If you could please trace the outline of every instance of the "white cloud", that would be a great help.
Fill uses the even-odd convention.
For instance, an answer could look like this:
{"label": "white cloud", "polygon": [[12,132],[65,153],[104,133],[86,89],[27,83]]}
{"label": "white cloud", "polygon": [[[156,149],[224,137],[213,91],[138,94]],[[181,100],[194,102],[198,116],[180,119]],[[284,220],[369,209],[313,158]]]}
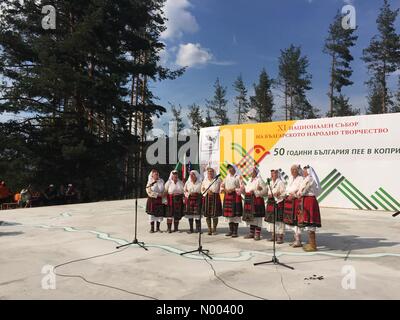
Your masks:
{"label": "white cloud", "polygon": [[190,7],[192,6],[189,0],[167,0],[164,9],[165,14],[167,19],[166,25],[167,29],[162,33],[161,38],[164,39],[172,39],[181,38],[184,33],[194,33],[199,30],[199,26],[197,22],[195,17],[189,12]]}
{"label": "white cloud", "polygon": [[212,53],[207,49],[202,47],[199,43],[194,44],[192,43],[188,43],[186,44],[181,44],[178,51],[176,61],[176,65],[183,67],[189,67],[202,66],[207,64],[212,61],[213,57]]}

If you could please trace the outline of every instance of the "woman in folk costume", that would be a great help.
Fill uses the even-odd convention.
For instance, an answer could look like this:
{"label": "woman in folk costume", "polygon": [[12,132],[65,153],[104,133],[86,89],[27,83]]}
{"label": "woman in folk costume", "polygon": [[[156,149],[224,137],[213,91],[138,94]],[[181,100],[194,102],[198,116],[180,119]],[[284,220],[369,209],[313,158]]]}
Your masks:
{"label": "woman in folk costume", "polygon": [[178,177],[178,172],[175,170],[171,172],[169,179],[165,185],[165,191],[167,198],[167,214],[166,212],[168,232],[171,233],[172,222],[174,222],[174,232],[178,232],[179,222],[184,214],[183,210],[184,210],[183,196],[184,198],[184,186],[182,182]]}
{"label": "woman in folk costume", "polygon": [[206,175],[202,183],[201,192],[204,193],[208,189],[207,193],[204,195],[203,199],[202,210],[203,214],[206,218],[208,229],[208,235],[217,235],[217,228],[219,217],[222,216],[222,209],[221,200],[219,192],[220,192],[221,180],[218,178],[214,183],[215,177],[215,171],[212,167],[207,167]]}
{"label": "woman in folk costume", "polygon": [[[267,231],[273,233],[270,241],[274,241],[276,238],[277,244],[282,244],[284,241],[285,225],[283,222],[283,212],[286,187],[285,184],[281,178],[278,170],[271,170],[271,177],[270,184],[271,190],[268,186],[268,196],[266,212],[265,220],[267,223]],[[274,216],[275,204],[276,206],[276,211],[275,232],[274,229]]]}
{"label": "woman in folk costume", "polygon": [[[151,227],[150,233],[160,232],[160,224],[162,221],[165,214],[164,206],[162,202],[162,197],[164,193],[164,181],[159,176],[158,170],[154,169],[149,173],[148,180],[146,187],[146,191],[148,195],[146,206],[146,212],[149,216]],[[155,222],[156,224],[156,232],[155,229]]]}
{"label": "woman in folk costume", "polygon": [[229,223],[229,231],[225,236],[231,236],[234,238],[238,237],[238,228],[241,221],[241,217],[243,213],[243,209],[241,193],[241,183],[240,176],[236,174],[236,169],[232,164],[227,166],[228,171],[227,175],[221,184],[221,193],[225,194],[224,198],[223,207],[223,214],[227,219]]}
{"label": "woman in folk costume", "polygon": [[247,239],[253,239],[257,241],[261,240],[261,231],[263,220],[265,216],[265,207],[264,196],[267,192],[267,187],[259,174],[259,170],[255,167],[252,172],[250,180],[247,183],[242,189],[245,195],[244,203],[244,207],[242,219],[250,228],[250,233],[243,238]]}
{"label": "woman in folk costume", "polygon": [[201,206],[202,202],[201,187],[202,182],[200,174],[195,170],[191,170],[189,176],[189,178],[184,187],[185,201],[185,216],[189,221],[190,230],[189,233],[193,233],[193,225],[194,219],[196,224],[196,233],[201,232]]}
{"label": "woman in folk costume", "polygon": [[305,229],[308,233],[309,239],[308,244],[303,247],[304,251],[310,252],[317,251],[316,238],[316,228],[321,228],[321,221],[320,210],[318,202],[316,198],[320,192],[320,184],[319,179],[312,167],[306,166],[303,171],[303,175],[304,179],[299,189],[298,194],[301,198],[298,214],[297,221],[298,219],[298,226]]}
{"label": "woman in folk costume", "polygon": [[294,231],[295,242],[290,245],[296,247],[302,247],[301,238],[301,229],[297,225],[297,212],[300,202],[298,192],[303,181],[301,167],[297,165],[293,165],[291,168],[291,176],[286,187],[286,197],[284,203],[284,207],[283,218],[284,222],[288,227]]}

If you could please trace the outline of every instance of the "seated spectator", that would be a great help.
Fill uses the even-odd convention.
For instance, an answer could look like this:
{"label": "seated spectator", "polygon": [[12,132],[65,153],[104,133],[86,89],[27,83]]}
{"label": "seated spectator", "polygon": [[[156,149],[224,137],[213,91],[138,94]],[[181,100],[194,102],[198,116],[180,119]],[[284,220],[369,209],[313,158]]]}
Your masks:
{"label": "seated spectator", "polygon": [[16,193],[14,196],[14,201],[15,203],[19,203],[21,199],[21,194],[20,193]]}
{"label": "seated spectator", "polygon": [[60,185],[57,195],[57,204],[61,204],[59,205],[65,204],[65,189],[64,185]]}
{"label": "seated spectator", "polygon": [[35,191],[34,187],[31,186],[30,193],[31,194],[30,207],[39,207],[44,205],[45,199],[43,193],[39,191]]}
{"label": "seated spectator", "polygon": [[78,198],[78,194],[75,188],[72,184],[69,184],[65,195],[65,199],[67,204],[72,204],[77,202]]}
{"label": "seated spectator", "polygon": [[56,205],[57,197],[57,192],[54,185],[52,184],[47,187],[43,194],[43,200],[44,204],[49,206]]}
{"label": "seated spectator", "polygon": [[12,194],[9,188],[7,187],[5,182],[3,181],[1,181],[0,184],[0,208],[4,203],[8,203],[12,202]]}
{"label": "seated spectator", "polygon": [[21,190],[20,195],[20,199],[19,206],[22,208],[30,208],[32,205],[32,196],[31,185],[30,185],[26,188]]}

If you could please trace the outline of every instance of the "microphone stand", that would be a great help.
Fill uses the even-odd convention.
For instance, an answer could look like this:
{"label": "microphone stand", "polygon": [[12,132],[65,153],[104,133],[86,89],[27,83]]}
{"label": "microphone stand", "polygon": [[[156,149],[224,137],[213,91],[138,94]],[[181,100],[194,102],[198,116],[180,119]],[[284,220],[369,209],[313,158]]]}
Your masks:
{"label": "microphone stand", "polygon": [[255,263],[254,262],[254,266],[262,265],[265,264],[269,264],[271,263],[275,265],[279,265],[285,267],[289,269],[294,270],[294,268],[290,266],[280,262],[278,258],[276,256],[276,229],[277,209],[277,203],[275,197],[273,196],[273,192],[270,183],[269,179],[268,181],[268,186],[271,193],[274,207],[274,212],[273,217],[274,215],[273,228],[274,232],[273,237],[273,255],[271,260],[263,262]]}
{"label": "microphone stand", "polygon": [[[132,245],[137,245],[147,251],[148,251],[148,249],[145,245],[145,243],[140,241],[137,239],[137,235],[138,207],[138,188],[140,191],[141,186],[141,182],[137,183],[138,173],[138,167],[136,164],[135,169],[135,189],[134,187],[135,193],[135,204],[134,231],[134,239],[129,243],[115,247],[118,249]],[[148,187],[146,187],[146,189],[150,187],[156,183],[154,182],[153,184]]]}
{"label": "microphone stand", "polygon": [[[200,229],[198,243],[198,248],[195,250],[190,251],[179,254],[182,256],[188,254],[194,253],[196,252],[205,256],[212,260],[213,259],[209,254],[209,250],[207,250],[203,249],[202,244],[202,237],[201,222],[201,218],[200,221]],[[218,180],[219,176],[220,175],[218,175],[208,187],[202,194],[202,197],[206,194],[213,184]]]}

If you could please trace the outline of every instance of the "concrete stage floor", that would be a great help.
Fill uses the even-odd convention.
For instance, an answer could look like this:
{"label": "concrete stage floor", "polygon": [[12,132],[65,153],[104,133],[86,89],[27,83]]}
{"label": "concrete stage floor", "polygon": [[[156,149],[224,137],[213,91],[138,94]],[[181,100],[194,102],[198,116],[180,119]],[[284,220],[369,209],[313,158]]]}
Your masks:
{"label": "concrete stage floor", "polygon": [[[400,217],[394,218],[387,212],[370,212],[322,208],[323,227],[317,235],[319,251],[315,253],[306,253],[301,249],[292,248],[287,243],[276,246],[280,261],[295,267],[294,271],[273,265],[253,266],[253,262],[271,259],[272,244],[264,239],[258,242],[242,239],[247,230],[242,224],[240,229],[241,237],[236,239],[224,237],[228,225],[222,220],[217,237],[204,234],[204,248],[210,250],[214,260],[210,261],[220,280],[215,277],[210,265],[197,254],[181,257],[180,252],[197,248],[197,234],[172,233],[150,234],[147,216],[144,212],[144,200],[139,200],[139,239],[147,244],[149,251],[133,246],[114,254],[58,267],[55,273],[67,275],[80,275],[90,282],[97,282],[110,287],[85,282],[82,278],[54,276],[56,289],[42,289],[43,277],[52,278],[47,272],[46,265],[55,266],[69,261],[112,252],[118,244],[124,244],[133,237],[134,200],[64,206],[0,211],[0,277],[0,299],[148,299],[135,293],[162,299],[258,299],[255,295],[265,299],[400,299]],[[184,218],[180,228],[186,232],[188,224]],[[227,287],[220,279],[235,288],[248,294]],[[293,238],[289,232],[286,237],[287,242]],[[267,233],[263,229],[263,237],[267,238]],[[164,221],[162,229],[167,229]]]}

